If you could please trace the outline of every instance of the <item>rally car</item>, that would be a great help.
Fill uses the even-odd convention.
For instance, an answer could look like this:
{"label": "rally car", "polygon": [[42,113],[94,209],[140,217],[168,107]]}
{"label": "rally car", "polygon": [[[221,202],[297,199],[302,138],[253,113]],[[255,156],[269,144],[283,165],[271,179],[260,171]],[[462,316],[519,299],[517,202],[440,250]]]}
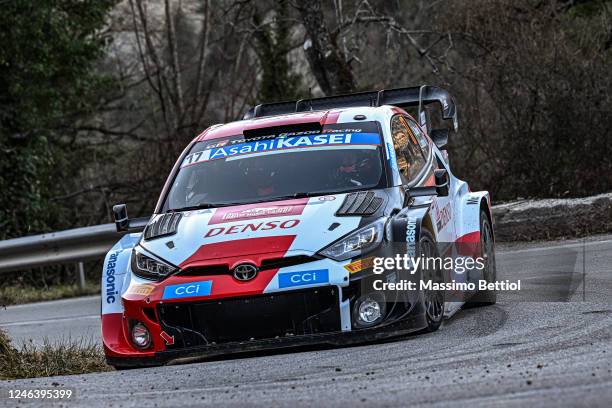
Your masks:
{"label": "rally car", "polygon": [[[241,121],[208,127],[186,147],[169,175],[154,212],[144,228],[128,218],[125,205],[114,206],[116,229],[129,232],[106,254],[102,277],[102,333],[107,362],[118,368],[165,364],[229,353],[317,344],[345,345],[418,331],[434,331],[463,304],[494,304],[496,294],[490,290],[473,291],[456,298],[442,289],[377,290],[376,285],[427,278],[438,283],[495,279],[494,240],[490,198],[487,191],[471,191],[467,184],[452,174],[445,148],[450,132],[458,129],[456,105],[449,93],[439,87],[423,86],[259,105],[251,108]],[[466,252],[481,256],[485,265],[476,275],[438,267],[372,272],[374,259],[418,252],[422,254],[466,256]],[[446,128],[431,129],[435,113]],[[466,243],[476,245],[466,249],[457,246]]]}

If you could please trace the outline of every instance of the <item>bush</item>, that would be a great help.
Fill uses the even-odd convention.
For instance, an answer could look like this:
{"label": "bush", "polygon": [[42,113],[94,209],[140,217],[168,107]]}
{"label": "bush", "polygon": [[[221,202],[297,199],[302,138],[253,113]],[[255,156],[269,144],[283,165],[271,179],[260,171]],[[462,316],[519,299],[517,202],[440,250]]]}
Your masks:
{"label": "bush", "polygon": [[4,358],[2,356],[8,355],[12,350],[10,340],[5,332],[0,329],[0,359]]}
{"label": "bush", "polygon": [[0,330],[0,379],[9,379],[28,378],[80,374],[94,372],[107,371],[111,369],[105,362],[103,352],[99,346],[82,342],[67,341],[62,343],[54,344],[46,342],[40,347],[25,343],[20,350],[13,347],[6,333]]}
{"label": "bush", "polygon": [[53,300],[98,294],[100,293],[100,285],[88,283],[82,290],[79,285],[73,284],[54,284],[42,289],[38,287],[21,283],[23,284],[5,285],[0,286],[0,304],[11,305]]}

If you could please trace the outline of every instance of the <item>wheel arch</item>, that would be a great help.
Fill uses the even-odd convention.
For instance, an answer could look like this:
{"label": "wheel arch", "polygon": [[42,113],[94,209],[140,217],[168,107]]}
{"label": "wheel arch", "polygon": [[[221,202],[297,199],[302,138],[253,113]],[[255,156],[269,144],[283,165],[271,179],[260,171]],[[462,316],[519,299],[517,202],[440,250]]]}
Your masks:
{"label": "wheel arch", "polygon": [[433,224],[429,213],[430,205],[426,205],[422,206],[405,208],[391,218],[391,236],[387,238],[391,241],[396,243],[405,242],[418,242],[421,235],[422,226],[423,227],[429,228],[434,236],[435,238],[435,230],[431,228]]}
{"label": "wheel arch", "polygon": [[493,230],[493,219],[490,202],[489,193],[486,191],[480,191],[476,192],[470,192],[466,194],[459,200],[458,217],[456,228],[457,241],[462,241],[466,240],[471,241],[480,235],[480,213],[484,210]]}

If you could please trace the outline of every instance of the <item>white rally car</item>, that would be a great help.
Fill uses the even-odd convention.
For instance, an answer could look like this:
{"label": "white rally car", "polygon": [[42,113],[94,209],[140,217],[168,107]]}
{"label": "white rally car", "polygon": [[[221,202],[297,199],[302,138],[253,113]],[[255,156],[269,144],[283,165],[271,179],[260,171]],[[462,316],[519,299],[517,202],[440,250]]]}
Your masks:
{"label": "white rally car", "polygon": [[[411,290],[379,290],[382,284],[429,279],[435,283],[495,280],[494,241],[489,193],[471,191],[467,183],[453,176],[444,150],[450,131],[457,131],[456,105],[445,89],[422,86],[254,106],[240,121],[209,127],[191,142],[178,159],[164,187],[152,217],[140,232],[122,204],[114,207],[117,229],[129,232],[111,250],[105,259],[102,282],[102,325],[104,346],[108,362],[118,368],[152,365],[235,352],[321,343],[344,344],[378,339],[421,330],[433,331],[466,302],[495,303],[495,292],[480,290],[454,299],[438,286]],[[418,253],[425,255],[482,256],[484,267],[474,274],[439,268],[373,271],[374,260]],[[428,112],[437,113],[450,129],[431,129]],[[415,109],[417,121],[405,111]]]}

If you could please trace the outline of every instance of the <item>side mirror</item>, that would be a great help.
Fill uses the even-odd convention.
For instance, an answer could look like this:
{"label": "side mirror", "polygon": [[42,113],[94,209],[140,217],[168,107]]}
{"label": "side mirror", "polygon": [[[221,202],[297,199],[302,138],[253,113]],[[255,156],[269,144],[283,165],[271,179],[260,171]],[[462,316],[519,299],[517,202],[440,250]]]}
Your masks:
{"label": "side mirror", "polygon": [[444,169],[438,169],[434,171],[434,176],[436,185],[435,189],[438,196],[445,197],[449,195],[449,190],[448,186],[449,184],[447,171]]}
{"label": "side mirror", "polygon": [[116,226],[117,232],[121,232],[128,231],[129,227],[129,220],[126,207],[126,204],[118,204],[113,206],[114,221]]}
{"label": "side mirror", "polygon": [[449,131],[448,129],[433,129],[431,132],[431,138],[436,145],[439,149],[443,149],[448,143]]}
{"label": "side mirror", "polygon": [[445,197],[449,195],[449,191],[448,186],[449,184],[447,171],[444,169],[438,169],[434,170],[435,186],[425,186],[408,188],[404,187],[406,194],[406,199],[425,196],[436,196]]}
{"label": "side mirror", "polygon": [[405,193],[406,191],[405,199],[407,203],[407,200],[417,197],[432,196],[433,196],[437,195],[437,191],[436,187],[414,187],[410,188],[405,188]]}

